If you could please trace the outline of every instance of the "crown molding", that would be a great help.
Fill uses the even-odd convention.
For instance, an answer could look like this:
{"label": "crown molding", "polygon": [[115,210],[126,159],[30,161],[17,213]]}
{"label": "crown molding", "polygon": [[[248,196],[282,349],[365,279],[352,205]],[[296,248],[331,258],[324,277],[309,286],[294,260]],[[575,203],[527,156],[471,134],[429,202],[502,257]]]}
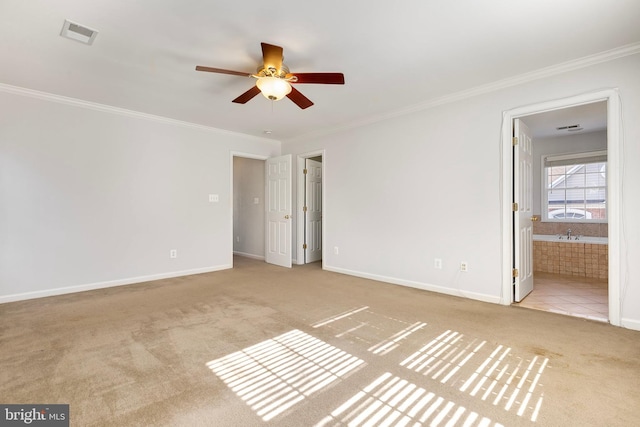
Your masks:
{"label": "crown molding", "polygon": [[595,54],[514,76],[483,85],[431,99],[400,110],[386,113],[359,121],[303,135],[282,142],[290,143],[307,140],[313,138],[337,133],[407,115],[439,106],[515,86],[541,79],[625,57],[640,53],[640,42],[638,42]]}
{"label": "crown molding", "polygon": [[[490,83],[428,100],[424,102],[402,109],[367,118],[362,120],[280,141],[290,143],[307,140],[316,137],[333,134],[425,110],[438,106],[466,99],[533,81],[629,56],[640,53],[640,42],[638,42],[592,55],[554,65]],[[10,93],[93,110],[153,121],[178,126],[265,142],[273,142],[274,140],[174,119],[83,100],[26,88],[0,83],[0,92]]]}
{"label": "crown molding", "polygon": [[141,119],[177,126],[238,137],[247,138],[263,142],[280,142],[276,140],[264,138],[242,133],[217,128],[150,114],[83,100],[26,88],[0,83],[0,92],[2,92],[29,97],[76,107]]}

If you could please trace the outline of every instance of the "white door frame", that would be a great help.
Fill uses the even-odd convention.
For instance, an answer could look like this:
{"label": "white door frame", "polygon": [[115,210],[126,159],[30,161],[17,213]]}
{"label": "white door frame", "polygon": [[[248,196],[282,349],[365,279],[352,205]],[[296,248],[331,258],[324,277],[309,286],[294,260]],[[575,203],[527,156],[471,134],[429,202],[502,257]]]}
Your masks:
{"label": "white door frame", "polygon": [[503,112],[501,137],[502,179],[501,199],[502,249],[502,281],[501,304],[510,305],[513,301],[513,281],[512,277],[513,249],[513,227],[512,198],[513,182],[512,147],[512,124],[514,118],[601,101],[607,101],[607,153],[608,191],[607,195],[609,270],[608,278],[609,298],[609,322],[616,326],[621,326],[621,285],[624,275],[624,267],[621,262],[622,246],[621,232],[622,216],[622,131],[621,108],[618,90],[613,88],[516,108]]}
{"label": "white door frame", "polygon": [[304,211],[303,213],[304,201],[305,183],[303,171],[305,167],[305,159],[320,156],[322,157],[322,174],[323,178],[322,187],[322,208],[323,212],[322,229],[322,267],[324,270],[325,248],[324,242],[326,242],[325,231],[326,205],[325,200],[326,190],[326,157],[325,150],[323,149],[297,155],[297,179],[295,179],[297,187],[296,220],[296,252],[296,264],[300,265],[304,265],[304,251],[302,244],[304,241]]}
{"label": "white door frame", "polygon": [[[242,152],[234,151],[230,151],[230,188],[229,192],[230,196],[230,236],[228,241],[231,245],[228,264],[233,267],[233,241],[234,237],[233,233],[234,219],[234,195],[233,191],[234,183],[234,172],[233,161],[234,157],[238,157],[252,159],[261,160],[265,161],[271,156],[265,156]],[[262,198],[264,204],[264,194]]]}

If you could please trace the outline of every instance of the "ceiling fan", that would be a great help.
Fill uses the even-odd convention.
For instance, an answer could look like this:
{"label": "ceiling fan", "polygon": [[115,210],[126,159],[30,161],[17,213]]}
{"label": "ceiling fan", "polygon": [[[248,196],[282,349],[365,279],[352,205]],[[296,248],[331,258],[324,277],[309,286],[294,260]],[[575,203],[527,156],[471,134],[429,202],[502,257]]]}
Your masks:
{"label": "ceiling fan", "polygon": [[302,109],[312,106],[313,102],[290,84],[344,84],[344,75],[340,73],[291,73],[289,69],[283,62],[283,48],[278,46],[265,43],[261,43],[263,58],[263,64],[259,66],[255,74],[203,66],[196,66],[196,71],[201,71],[249,77],[257,79],[256,85],[231,102],[245,104],[260,92],[267,98],[274,101],[287,97]]}

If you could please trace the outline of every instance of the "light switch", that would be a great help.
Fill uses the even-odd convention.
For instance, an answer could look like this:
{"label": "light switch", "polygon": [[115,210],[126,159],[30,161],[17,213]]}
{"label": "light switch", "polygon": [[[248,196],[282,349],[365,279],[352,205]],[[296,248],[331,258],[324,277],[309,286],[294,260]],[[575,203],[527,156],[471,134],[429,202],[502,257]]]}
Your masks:
{"label": "light switch", "polygon": [[219,202],[219,195],[217,194],[209,194],[209,202]]}
{"label": "light switch", "polygon": [[256,197],[253,199],[253,203],[255,204],[259,204],[259,199],[260,198]]}

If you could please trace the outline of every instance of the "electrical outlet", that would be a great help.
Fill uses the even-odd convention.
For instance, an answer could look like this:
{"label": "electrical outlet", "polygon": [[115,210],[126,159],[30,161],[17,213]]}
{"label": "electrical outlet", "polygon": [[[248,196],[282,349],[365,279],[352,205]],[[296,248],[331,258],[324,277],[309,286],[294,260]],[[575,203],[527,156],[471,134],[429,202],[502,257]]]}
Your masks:
{"label": "electrical outlet", "polygon": [[434,268],[438,269],[442,269],[442,259],[438,258],[435,258],[434,261]]}
{"label": "electrical outlet", "polygon": [[463,272],[467,272],[468,270],[468,266],[467,262],[462,261],[460,264],[460,271]]}
{"label": "electrical outlet", "polygon": [[172,249],[171,251],[170,249],[170,258],[177,258],[177,251],[176,249]]}
{"label": "electrical outlet", "polygon": [[236,236],[236,242],[240,242],[240,237],[238,236]]}
{"label": "electrical outlet", "polygon": [[334,253],[335,255],[339,255],[339,249],[336,245],[334,248]]}

